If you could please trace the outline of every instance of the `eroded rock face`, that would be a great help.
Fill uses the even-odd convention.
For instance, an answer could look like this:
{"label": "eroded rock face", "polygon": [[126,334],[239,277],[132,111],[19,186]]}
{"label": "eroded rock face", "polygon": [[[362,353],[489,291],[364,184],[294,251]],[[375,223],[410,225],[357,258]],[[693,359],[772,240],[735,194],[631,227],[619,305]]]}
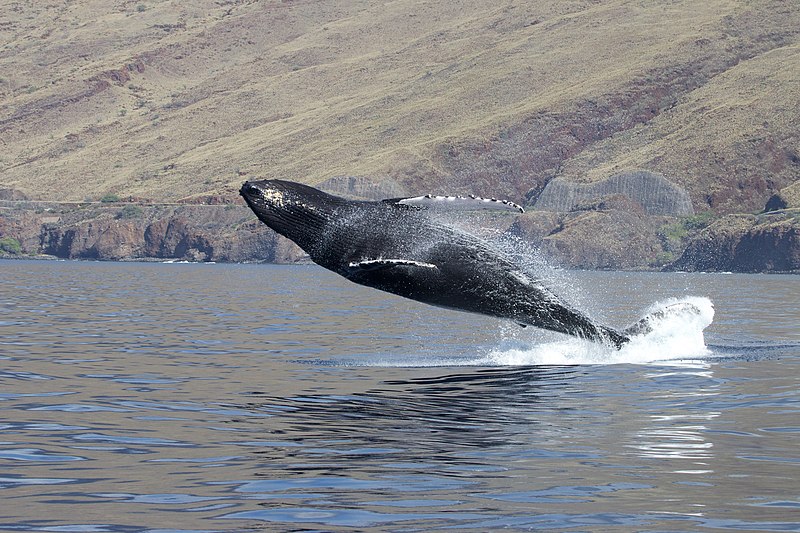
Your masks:
{"label": "eroded rock face", "polygon": [[737,246],[734,260],[736,270],[753,272],[768,271],[800,271],[800,221],[795,219],[772,222],[757,225],[744,235]]}
{"label": "eroded rock face", "polygon": [[550,181],[535,201],[534,208],[538,210],[569,212],[581,204],[596,198],[611,195],[624,195],[640,205],[647,215],[689,216],[694,214],[690,198],[686,191],[663,176],[655,173],[644,171],[635,171],[617,174],[601,181],[586,184],[570,182],[557,178]]}
{"label": "eroded rock face", "polygon": [[[464,214],[465,227],[472,232],[488,226],[487,238],[505,232],[541,250],[542,254],[567,267],[591,269],[657,269],[671,258],[671,254],[683,254],[667,268],[673,270],[732,271],[800,271],[800,209],[788,209],[760,215],[727,215],[701,231],[688,225],[679,218],[648,214],[644,206],[625,194],[617,193],[592,197],[574,202],[569,212],[530,210],[519,216],[477,217],[474,223]],[[103,260],[166,259],[198,261],[290,263],[309,259],[298,247],[260,223],[246,206],[192,204],[173,206],[127,203],[99,206],[29,205],[28,201],[7,201],[12,207],[0,214],[0,237],[10,237],[18,241],[24,254],[46,253],[62,258]],[[362,196],[388,197],[405,191],[376,188],[371,180],[347,180],[339,183],[351,192]],[[664,227],[676,227],[684,232],[667,238]]]}
{"label": "eroded rock face", "polygon": [[42,249],[43,253],[65,258],[113,260],[142,257],[141,252],[144,243],[142,223],[135,221],[121,221],[106,218],[66,227],[60,227],[56,225],[44,226],[42,236]]}
{"label": "eroded rock face", "polygon": [[143,206],[134,218],[120,218],[121,209],[117,207],[77,210],[56,216],[50,213],[43,217],[30,212],[17,213],[13,218],[0,217],[0,236],[7,235],[20,240],[24,252],[28,254],[47,254],[62,258],[104,260],[158,259],[231,262],[293,262],[305,260],[306,255],[291,242],[269,230],[253,217],[251,211],[243,206],[202,206],[192,205],[166,209],[155,206]]}
{"label": "eroded rock face", "polygon": [[144,246],[142,253],[148,257],[184,257],[188,256],[193,260],[204,260],[214,256],[214,250],[209,238],[192,225],[190,221],[184,216],[176,216],[155,221],[147,226],[144,232]]}
{"label": "eroded rock face", "polygon": [[689,244],[680,258],[669,266],[669,270],[690,271],[716,271],[761,272],[768,271],[787,272],[800,270],[800,212],[779,216],[729,215],[716,222],[701,232]]}
{"label": "eroded rock face", "polygon": [[529,210],[525,214],[518,216],[508,230],[508,233],[520,240],[531,244],[534,246],[540,246],[543,239],[552,233],[558,230],[564,217],[564,214],[542,211],[535,211]]}
{"label": "eroded rock face", "polygon": [[7,237],[13,238],[19,242],[23,251],[27,253],[31,252],[37,253],[40,245],[40,230],[42,223],[42,217],[32,212],[17,212],[10,216],[0,214],[0,238]]}
{"label": "eroded rock face", "polygon": [[583,269],[628,269],[645,267],[653,263],[658,253],[662,250],[655,232],[655,227],[641,214],[616,210],[606,211],[587,211],[571,213],[564,219],[561,230],[543,239],[541,246],[543,252],[564,264]]}

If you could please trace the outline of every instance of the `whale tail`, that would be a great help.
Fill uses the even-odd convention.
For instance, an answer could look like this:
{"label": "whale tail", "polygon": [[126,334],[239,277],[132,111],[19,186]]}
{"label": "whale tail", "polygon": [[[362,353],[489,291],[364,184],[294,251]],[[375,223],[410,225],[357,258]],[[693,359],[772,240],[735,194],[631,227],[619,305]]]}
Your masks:
{"label": "whale tail", "polygon": [[605,327],[600,327],[602,334],[608,342],[609,342],[618,350],[622,348],[626,343],[630,341],[630,336],[624,333],[619,332],[611,328]]}
{"label": "whale tail", "polygon": [[682,301],[663,306],[649,312],[638,321],[621,331],[617,331],[611,328],[601,326],[598,328],[605,339],[609,342],[614,345],[616,349],[620,349],[634,337],[639,337],[647,335],[653,332],[661,325],[669,321],[678,320],[685,317],[701,315],[702,311],[698,306],[691,302],[687,301]]}
{"label": "whale tail", "polygon": [[635,338],[646,336],[656,332],[660,335],[677,329],[682,329],[688,324],[696,324],[688,328],[695,327],[699,321],[701,330],[707,327],[713,317],[713,305],[708,299],[692,299],[668,303],[656,304],[640,319],[628,327],[620,331],[604,326],[597,326],[594,335],[586,336],[593,340],[612,344],[618,351]]}
{"label": "whale tail", "polygon": [[622,333],[629,338],[636,336],[643,336],[652,332],[661,324],[667,321],[678,319],[688,316],[694,316],[702,314],[702,310],[695,304],[689,301],[680,301],[660,307],[648,313],[642,318],[630,326],[624,329]]}

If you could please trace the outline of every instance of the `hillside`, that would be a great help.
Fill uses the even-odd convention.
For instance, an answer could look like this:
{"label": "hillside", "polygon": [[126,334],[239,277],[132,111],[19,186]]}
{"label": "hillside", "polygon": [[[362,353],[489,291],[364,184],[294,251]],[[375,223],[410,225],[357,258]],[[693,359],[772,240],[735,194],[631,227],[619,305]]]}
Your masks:
{"label": "hillside", "polygon": [[[800,178],[800,82],[800,4],[795,2],[730,0],[657,2],[610,0],[516,2],[389,0],[338,1],[202,0],[188,4],[174,0],[43,2],[23,3],[0,0],[0,185],[36,200],[94,201],[107,194],[164,202],[220,195],[232,202],[243,179],[282,178],[318,184],[337,176],[364,176],[379,182],[389,180],[410,192],[472,192],[532,204],[553,177],[575,182],[600,181],[618,173],[645,170],[660,174],[688,192],[695,212],[735,213],[761,210],[771,196]],[[660,222],[649,221],[648,238],[655,238]],[[654,241],[647,265],[661,252]]]}

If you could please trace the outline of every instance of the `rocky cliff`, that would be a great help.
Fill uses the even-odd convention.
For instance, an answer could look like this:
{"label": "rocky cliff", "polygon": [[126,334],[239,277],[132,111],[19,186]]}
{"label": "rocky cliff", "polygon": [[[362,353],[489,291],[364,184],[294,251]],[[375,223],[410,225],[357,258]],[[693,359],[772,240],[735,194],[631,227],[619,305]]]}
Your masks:
{"label": "rocky cliff", "polygon": [[594,199],[612,195],[620,195],[630,199],[648,215],[661,215],[677,217],[690,216],[694,214],[691,200],[685,190],[671,182],[663,176],[648,171],[636,171],[617,174],[593,183],[575,183],[559,178],[551,179],[535,200],[532,207],[537,210],[557,211],[566,212]]}
{"label": "rocky cliff", "polygon": [[759,215],[728,215],[708,227],[697,235],[689,244],[679,259],[669,266],[668,270],[699,271],[747,272],[800,272],[800,210],[795,210]]}
{"label": "rocky cliff", "polygon": [[[525,215],[467,218],[465,229],[478,232],[487,227],[490,235],[508,235],[540,250],[550,261],[569,268],[781,272],[800,272],[800,209],[790,208],[753,215],[727,215],[716,220],[711,214],[688,216],[647,212],[647,207],[630,195],[618,192],[599,196],[570,196],[569,211],[529,208]],[[175,260],[229,262],[301,262],[309,260],[303,251],[259,222],[245,205],[220,203],[161,205],[125,202],[98,204],[39,203],[22,200],[0,202],[0,256],[10,257],[47,255],[61,258],[103,260]],[[358,199],[377,199],[404,195],[399,185],[382,184],[363,178],[341,177],[326,184],[328,191]],[[220,201],[218,197],[208,197],[205,202]]]}
{"label": "rocky cliff", "polygon": [[550,260],[565,267],[589,269],[657,269],[671,258],[665,251],[659,231],[662,225],[675,218],[647,215],[642,206],[625,195],[617,194],[595,198],[577,205],[568,212],[530,210],[520,217],[509,227],[508,232],[540,249]]}
{"label": "rocky cliff", "polygon": [[240,205],[198,205],[158,206],[127,203],[107,206],[85,205],[51,207],[28,210],[21,207],[0,214],[0,234],[20,242],[20,255],[48,255],[60,258],[100,260],[145,260],[149,259],[233,262],[291,262],[302,260],[305,255],[294,244],[268,230],[255,218],[247,207]]}
{"label": "rocky cliff", "polygon": [[665,268],[669,270],[757,272],[800,272],[800,180],[782,189],[768,200],[764,209],[760,214],[734,214],[725,216],[692,235],[688,236],[685,249],[678,259]]}

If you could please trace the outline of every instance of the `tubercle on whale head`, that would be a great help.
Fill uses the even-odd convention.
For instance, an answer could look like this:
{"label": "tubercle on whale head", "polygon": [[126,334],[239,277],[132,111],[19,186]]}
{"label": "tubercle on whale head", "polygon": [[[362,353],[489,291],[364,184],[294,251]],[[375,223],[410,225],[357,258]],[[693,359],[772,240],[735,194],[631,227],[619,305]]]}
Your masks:
{"label": "tubercle on whale head", "polygon": [[312,200],[314,195],[321,192],[301,184],[280,180],[262,180],[258,181],[245,181],[240,190],[240,194],[255,213],[261,218],[262,215],[277,214],[285,210],[301,211],[306,210],[313,210],[317,208]]}
{"label": "tubercle on whale head", "polygon": [[244,182],[240,190],[240,194],[247,202],[250,207],[275,208],[283,207],[289,199],[278,183],[273,180],[262,180],[258,181],[248,181]]}
{"label": "tubercle on whale head", "polygon": [[310,186],[295,182],[274,179],[272,180],[246,181],[240,189],[240,194],[249,202],[254,200],[273,208],[287,208],[291,206],[303,206],[310,209],[320,209],[343,202],[344,199],[330,195]]}

